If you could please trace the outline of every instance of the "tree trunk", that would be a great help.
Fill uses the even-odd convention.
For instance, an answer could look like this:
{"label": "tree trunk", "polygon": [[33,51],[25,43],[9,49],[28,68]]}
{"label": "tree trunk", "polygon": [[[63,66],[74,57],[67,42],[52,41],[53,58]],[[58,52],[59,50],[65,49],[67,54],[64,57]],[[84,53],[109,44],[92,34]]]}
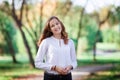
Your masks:
{"label": "tree trunk", "polygon": [[[32,41],[34,44],[36,50],[37,52],[38,48],[36,41],[37,43],[37,37],[33,37],[32,33],[28,30],[29,29],[24,26],[23,28],[26,30],[31,37]],[[34,31],[33,33],[35,34]]]}
{"label": "tree trunk", "polygon": [[17,61],[15,55],[15,51],[13,47],[12,42],[10,36],[8,32],[6,32],[6,33],[8,37],[7,39],[9,48],[10,50],[11,56],[12,54],[13,63],[17,63]]}
{"label": "tree trunk", "polygon": [[[26,30],[31,37],[32,41],[34,44],[36,51],[38,50],[38,47],[36,43],[37,39],[36,31],[33,29],[33,25],[32,25],[30,20],[29,19],[28,11],[29,11],[28,7],[27,5],[25,11],[26,9],[26,18],[27,22],[30,27],[29,28],[31,29],[32,33],[30,32],[28,28],[24,25],[25,30]],[[32,34],[33,32],[33,36]]]}
{"label": "tree trunk", "polygon": [[29,48],[28,42],[25,36],[25,34],[22,29],[23,28],[19,26],[19,29],[23,38],[23,41],[25,45],[29,58],[29,60],[32,66],[35,67],[34,62],[32,55],[32,52],[30,50],[30,46]]}
{"label": "tree trunk", "polygon": [[97,33],[98,33],[97,31],[95,38],[93,46],[93,60],[95,63],[96,59],[96,52],[97,46],[96,48],[97,40]]}
{"label": "tree trunk", "polygon": [[98,24],[98,28],[95,38],[94,42],[95,40],[93,47],[93,60],[96,61],[96,52],[97,46],[96,48],[98,38],[97,40],[97,38],[102,24],[104,24],[108,19],[111,13],[109,10],[108,13],[105,19],[101,21],[100,20],[98,13],[97,15],[96,13],[97,17]]}
{"label": "tree trunk", "polygon": [[87,0],[83,9],[82,10],[81,14],[80,14],[79,27],[78,33],[77,36],[77,40],[76,51],[78,51],[78,43],[81,33],[82,26],[82,22],[84,11],[87,5],[88,1],[89,0]]}
{"label": "tree trunk", "polygon": [[82,24],[82,20],[84,12],[84,7],[80,15],[79,26],[79,28],[77,36],[77,40],[76,51],[78,50],[78,42],[81,34]]}
{"label": "tree trunk", "polygon": [[25,45],[25,47],[27,51],[29,58],[30,64],[31,62],[32,67],[35,67],[34,62],[32,55],[32,51],[31,53],[30,48],[28,44],[27,39],[25,36],[25,34],[22,29],[23,24],[22,23],[22,19],[23,11],[23,7],[25,3],[25,0],[23,0],[22,5],[20,11],[20,19],[18,18],[16,12],[15,11],[15,7],[14,0],[12,0],[12,16],[18,26],[19,31],[20,30],[23,40],[23,41]]}

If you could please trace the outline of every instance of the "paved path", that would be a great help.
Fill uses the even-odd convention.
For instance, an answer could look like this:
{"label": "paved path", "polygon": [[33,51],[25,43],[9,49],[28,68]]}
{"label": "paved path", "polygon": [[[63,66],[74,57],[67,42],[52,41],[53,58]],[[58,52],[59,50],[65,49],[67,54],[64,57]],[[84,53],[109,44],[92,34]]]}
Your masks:
{"label": "paved path", "polygon": [[[82,77],[85,76],[90,75],[90,73],[94,73],[100,71],[112,69],[114,66],[111,64],[104,64],[106,65],[101,65],[89,66],[79,67],[72,71],[72,74],[73,80],[82,80]],[[17,78],[13,80],[43,80],[43,75],[29,75],[29,76]]]}
{"label": "paved path", "polygon": [[94,66],[89,66],[79,67],[77,68],[73,71],[72,72],[73,80],[81,80],[82,78],[82,76],[86,76],[92,74],[90,73],[94,73],[100,71],[109,70],[113,68],[115,66],[112,64],[106,64],[104,65],[94,65],[96,66],[92,65]]}

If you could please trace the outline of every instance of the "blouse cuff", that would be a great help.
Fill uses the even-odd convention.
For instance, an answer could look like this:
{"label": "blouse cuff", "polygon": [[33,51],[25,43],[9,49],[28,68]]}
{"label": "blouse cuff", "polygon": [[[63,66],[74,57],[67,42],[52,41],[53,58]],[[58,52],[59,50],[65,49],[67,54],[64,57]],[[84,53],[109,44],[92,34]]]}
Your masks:
{"label": "blouse cuff", "polygon": [[48,70],[51,70],[52,66],[53,65],[49,65],[48,68]]}
{"label": "blouse cuff", "polygon": [[77,63],[73,63],[72,66],[74,70],[77,66]]}

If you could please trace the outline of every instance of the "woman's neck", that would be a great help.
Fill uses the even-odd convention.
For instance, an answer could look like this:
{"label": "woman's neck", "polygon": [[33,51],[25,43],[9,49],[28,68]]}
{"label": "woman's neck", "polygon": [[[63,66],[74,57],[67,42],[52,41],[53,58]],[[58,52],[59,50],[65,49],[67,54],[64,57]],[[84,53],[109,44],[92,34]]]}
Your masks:
{"label": "woman's neck", "polygon": [[61,39],[61,34],[59,35],[53,35],[55,38],[60,39]]}

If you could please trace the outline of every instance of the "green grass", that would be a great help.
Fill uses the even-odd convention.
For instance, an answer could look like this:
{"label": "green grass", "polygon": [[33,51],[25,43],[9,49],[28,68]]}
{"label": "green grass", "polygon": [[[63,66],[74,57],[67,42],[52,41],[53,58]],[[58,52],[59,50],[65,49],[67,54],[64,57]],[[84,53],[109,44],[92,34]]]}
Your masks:
{"label": "green grass", "polygon": [[[26,75],[35,74],[37,75],[41,73],[42,72],[36,69],[31,68],[29,64],[28,63],[24,63],[14,64],[10,62],[8,63],[0,63],[0,80],[7,80],[21,76],[25,75],[24,76]],[[1,79],[2,78],[4,79]]]}
{"label": "green grass", "polygon": [[[14,78],[20,77],[21,76],[25,76],[33,74],[40,75],[38,74],[42,74],[42,70],[35,69],[30,66],[27,54],[26,54],[20,53],[22,54],[17,54],[17,56],[16,56],[18,61],[20,62],[16,64],[12,63],[12,60],[10,56],[1,56],[0,59],[0,80],[10,80]],[[106,56],[101,55],[97,55],[97,61],[94,62],[93,59],[93,54],[92,56],[91,52],[86,52],[88,53],[83,53],[77,56],[78,62],[78,66],[84,66],[97,65],[110,64],[108,63],[112,64],[110,63],[117,65],[117,67],[109,71],[104,72],[100,72],[104,74],[97,74],[89,76],[87,76],[85,80],[98,80],[97,78],[99,77],[99,80],[108,80],[107,79],[110,80],[109,78],[114,78],[114,76],[118,75],[116,74],[120,72],[117,71],[120,71],[120,57],[119,59],[120,54],[119,52],[115,52],[110,54],[111,55],[104,55]],[[115,79],[111,79],[113,80],[117,80],[117,78]]]}
{"label": "green grass", "polygon": [[14,78],[20,77],[21,76],[25,76],[29,75],[34,74],[38,75],[41,74],[42,71],[37,69],[32,68],[28,62],[29,61],[24,61],[22,60],[26,60],[28,59],[21,58],[21,60],[17,60],[20,62],[16,64],[12,62],[11,58],[9,57],[4,57],[4,59],[1,59],[0,57],[0,80],[10,80]]}
{"label": "green grass", "polygon": [[78,66],[91,65],[102,64],[106,64],[110,63],[115,64],[119,64],[120,62],[120,52],[114,52],[107,55],[108,54],[104,55],[96,55],[96,61],[93,60],[93,56],[92,52],[87,52],[89,53],[82,53],[77,55],[78,62]]}
{"label": "green grass", "polygon": [[106,50],[114,50],[112,49],[116,50],[120,49],[118,45],[115,43],[100,43],[98,42],[96,46],[97,46],[97,49]]}
{"label": "green grass", "polygon": [[101,71],[96,73],[93,75],[91,75],[83,77],[83,80],[120,80],[120,52],[116,52],[108,53],[109,54],[105,53],[107,55],[100,54],[102,55],[96,55],[96,61],[93,61],[93,56],[92,52],[89,52],[85,53],[87,52],[79,54],[78,53],[77,59],[78,57],[78,66],[83,66],[98,65],[109,64],[113,64],[114,66],[114,68],[110,70],[105,71]]}

